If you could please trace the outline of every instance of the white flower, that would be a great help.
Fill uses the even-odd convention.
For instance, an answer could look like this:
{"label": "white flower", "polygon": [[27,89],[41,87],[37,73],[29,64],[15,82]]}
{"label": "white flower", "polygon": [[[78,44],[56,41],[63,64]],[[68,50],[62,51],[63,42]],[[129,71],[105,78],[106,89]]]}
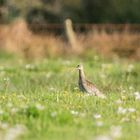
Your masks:
{"label": "white flower", "polygon": [[9,77],[6,77],[2,80],[7,81],[11,80],[10,79]]}
{"label": "white flower", "polygon": [[112,140],[112,138],[108,135],[102,135],[95,137],[94,140]]}
{"label": "white flower", "polygon": [[30,64],[26,64],[25,67],[27,69],[28,69],[32,66]]}
{"label": "white flower", "polygon": [[36,103],[36,108],[39,110],[44,110],[45,108],[45,107],[38,103],[37,105]]}
{"label": "white flower", "polygon": [[122,100],[126,100],[126,96],[124,95],[121,96]]}
{"label": "white flower", "polygon": [[131,85],[129,88],[129,90],[133,90],[134,89]]}
{"label": "white flower", "polygon": [[137,95],[139,96],[135,96],[137,97],[134,99],[139,100],[140,100],[140,95]]}
{"label": "white flower", "polygon": [[9,126],[9,124],[4,122],[0,122],[0,128],[3,129],[7,129]]}
{"label": "white flower", "polygon": [[25,69],[29,70],[33,70],[35,67],[35,66],[30,64],[26,64],[25,67]]}
{"label": "white flower", "polygon": [[132,72],[133,68],[134,70],[134,65],[133,64],[129,64],[127,70],[128,72]]}
{"label": "white flower", "polygon": [[97,121],[96,124],[96,126],[100,126],[98,127],[103,126],[103,122],[101,121]]}
{"label": "white flower", "polygon": [[50,87],[50,91],[55,91],[55,88],[54,87]]}
{"label": "white flower", "polygon": [[52,112],[51,115],[51,117],[56,117],[57,116],[57,112]]}
{"label": "white flower", "polygon": [[94,114],[94,118],[97,119],[101,118],[101,115],[99,114]]}
{"label": "white flower", "polygon": [[78,87],[74,87],[74,90],[79,90],[79,88]]}
{"label": "white flower", "polygon": [[120,99],[119,99],[114,102],[117,104],[122,104],[122,100]]}
{"label": "white flower", "polygon": [[134,96],[138,96],[140,93],[140,92],[136,91],[135,93],[134,91]]}
{"label": "white flower", "polygon": [[8,129],[4,138],[4,140],[15,140],[20,136],[24,134],[27,130],[27,128],[23,125],[17,124],[19,125],[15,125],[14,127]]}
{"label": "white flower", "polygon": [[117,113],[120,114],[124,114],[128,112],[132,113],[136,111],[136,109],[134,108],[127,108],[119,107]]}
{"label": "white flower", "polygon": [[134,95],[136,100],[140,100],[140,92],[136,91],[138,92],[134,92]]}
{"label": "white flower", "polygon": [[11,108],[11,113],[16,113],[20,110],[19,109],[14,107],[15,108]]}
{"label": "white flower", "polygon": [[127,117],[123,117],[125,118],[122,118],[121,122],[129,122],[130,119]]}
{"label": "white flower", "polygon": [[71,114],[74,115],[78,115],[80,113],[77,111],[71,110]]}
{"label": "white flower", "polygon": [[46,78],[50,78],[52,76],[52,72],[48,72],[46,75]]}
{"label": "white flower", "polygon": [[120,107],[119,106],[117,113],[120,114],[125,114],[127,111],[127,109]]}
{"label": "white flower", "polygon": [[111,129],[110,134],[112,137],[113,138],[120,138],[122,134],[122,133],[121,129],[122,130],[121,126],[112,126]]}
{"label": "white flower", "polygon": [[124,89],[123,88],[122,93],[126,93],[126,90]]}
{"label": "white flower", "polygon": [[128,108],[128,112],[135,112],[137,110],[134,108]]}

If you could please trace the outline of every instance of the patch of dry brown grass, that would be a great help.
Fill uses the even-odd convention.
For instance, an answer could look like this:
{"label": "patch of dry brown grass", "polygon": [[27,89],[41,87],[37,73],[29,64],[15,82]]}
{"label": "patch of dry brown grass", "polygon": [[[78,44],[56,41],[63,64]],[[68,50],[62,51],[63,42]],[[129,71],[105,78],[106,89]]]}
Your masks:
{"label": "patch of dry brown grass", "polygon": [[97,49],[95,50],[105,56],[108,56],[117,55],[121,57],[125,57],[135,59],[140,59],[140,34],[133,34],[129,32],[126,31],[122,32],[114,32],[110,34],[109,34],[104,31],[100,32],[96,31],[97,32],[91,32],[87,34],[87,35],[82,38],[82,41],[86,47],[92,49],[92,48]]}
{"label": "patch of dry brown grass", "polygon": [[36,35],[34,34],[29,30],[27,25],[25,21],[20,19],[16,21],[9,25],[6,25],[0,26],[0,48],[10,52],[13,52],[19,55],[21,55],[30,58],[34,58],[52,56],[64,55],[73,54],[83,54],[87,52],[87,50],[95,50],[103,55],[108,56],[118,55],[122,57],[127,57],[131,58],[140,59],[140,34],[134,34],[130,33],[125,30],[124,32],[114,32],[109,34],[104,31],[104,30],[99,32],[96,30],[90,32],[85,34],[78,34],[77,37],[77,42],[82,45],[77,45],[77,51],[73,50],[70,46],[70,43],[66,42],[62,37],[55,36],[50,34],[46,35]]}
{"label": "patch of dry brown grass", "polygon": [[23,20],[18,20],[13,23],[7,26],[1,27],[0,36],[1,43],[0,45],[1,49],[3,49],[7,51],[16,53],[23,56],[30,58],[43,57],[47,56],[60,54],[62,51],[62,49],[64,46],[63,40],[58,37],[57,38],[51,35],[43,36],[39,35],[35,35],[29,30],[25,21]]}

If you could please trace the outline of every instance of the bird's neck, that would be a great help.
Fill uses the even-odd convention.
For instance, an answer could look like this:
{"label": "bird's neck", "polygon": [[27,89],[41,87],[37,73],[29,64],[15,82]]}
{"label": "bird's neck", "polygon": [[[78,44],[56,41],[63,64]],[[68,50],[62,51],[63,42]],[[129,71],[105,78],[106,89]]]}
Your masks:
{"label": "bird's neck", "polygon": [[85,80],[85,75],[83,69],[81,70],[80,68],[79,73],[79,80]]}

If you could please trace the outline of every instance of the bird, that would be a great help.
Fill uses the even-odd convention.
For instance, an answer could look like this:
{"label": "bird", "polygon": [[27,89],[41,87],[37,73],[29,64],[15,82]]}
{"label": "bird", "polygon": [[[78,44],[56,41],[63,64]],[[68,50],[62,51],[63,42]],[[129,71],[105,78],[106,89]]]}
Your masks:
{"label": "bird", "polygon": [[97,96],[101,98],[106,98],[106,97],[94,84],[86,79],[83,66],[84,65],[81,64],[77,65],[76,69],[79,71],[79,78],[78,83],[80,91],[85,92],[83,93],[87,93],[87,95],[93,95]]}

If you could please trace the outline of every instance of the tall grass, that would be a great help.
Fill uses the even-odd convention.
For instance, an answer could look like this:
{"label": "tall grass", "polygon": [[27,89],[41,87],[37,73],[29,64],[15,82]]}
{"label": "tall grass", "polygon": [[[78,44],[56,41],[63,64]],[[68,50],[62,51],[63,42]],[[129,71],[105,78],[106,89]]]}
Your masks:
{"label": "tall grass", "polygon": [[124,31],[120,32],[115,31],[111,33],[104,32],[106,31],[104,30],[98,31],[98,30],[94,28],[94,29],[87,33],[74,33],[75,36],[76,34],[76,44],[74,48],[72,47],[67,47],[72,44],[71,42],[67,42],[62,36],[56,36],[48,33],[47,35],[40,35],[34,34],[29,30],[27,25],[25,21],[23,20],[18,20],[14,22],[14,23],[0,27],[0,48],[26,57],[34,58],[51,56],[55,56],[71,54],[78,54],[80,53],[81,55],[89,52],[96,51],[101,54],[107,56],[114,56],[128,57],[134,59],[140,59],[140,35],[138,32],[137,34],[131,33],[125,29]]}

